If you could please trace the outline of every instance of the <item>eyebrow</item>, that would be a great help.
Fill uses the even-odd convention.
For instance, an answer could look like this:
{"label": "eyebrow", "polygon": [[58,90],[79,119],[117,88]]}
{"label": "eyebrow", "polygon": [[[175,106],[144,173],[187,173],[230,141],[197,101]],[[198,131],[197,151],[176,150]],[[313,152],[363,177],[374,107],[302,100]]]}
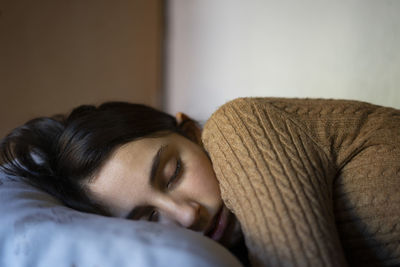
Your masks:
{"label": "eyebrow", "polygon": [[161,159],[162,154],[165,149],[166,149],[167,145],[161,145],[157,152],[154,156],[152,161],[151,168],[148,181],[150,185],[154,185],[155,183],[157,171],[159,167]]}
{"label": "eyebrow", "polygon": [[[169,145],[161,145],[160,147],[154,156],[152,160],[152,162],[148,180],[150,185],[154,185],[156,182],[156,175],[161,161],[161,157],[163,152],[167,147]],[[145,211],[143,210],[147,210],[147,208],[143,207],[135,207],[125,216],[123,216],[127,219],[131,218],[133,219],[138,215],[139,215]]]}

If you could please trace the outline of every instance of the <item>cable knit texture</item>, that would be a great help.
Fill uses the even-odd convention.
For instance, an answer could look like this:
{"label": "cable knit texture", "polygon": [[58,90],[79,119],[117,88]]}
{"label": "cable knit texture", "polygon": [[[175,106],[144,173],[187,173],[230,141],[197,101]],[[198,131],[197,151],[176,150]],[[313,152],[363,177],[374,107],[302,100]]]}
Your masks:
{"label": "cable knit texture", "polygon": [[400,266],[400,111],[356,101],[311,99],[252,98],[240,98],[227,103],[217,110],[206,123],[202,136],[204,145],[210,156],[219,182],[223,199],[229,209],[235,213],[242,226],[252,266]]}

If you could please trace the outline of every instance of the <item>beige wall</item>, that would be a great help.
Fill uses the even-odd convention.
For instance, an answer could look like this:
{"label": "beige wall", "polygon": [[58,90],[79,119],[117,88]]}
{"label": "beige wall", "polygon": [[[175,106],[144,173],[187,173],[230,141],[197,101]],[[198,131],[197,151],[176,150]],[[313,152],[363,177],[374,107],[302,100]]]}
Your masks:
{"label": "beige wall", "polygon": [[73,107],[81,104],[98,103],[108,100],[121,100],[144,103],[157,107],[161,105],[160,93],[161,75],[162,0],[71,0],[67,1],[55,0],[0,0],[0,137],[4,136],[8,131],[33,117],[69,111]]}
{"label": "beige wall", "polygon": [[204,0],[200,1],[170,0],[168,7],[168,32],[166,76],[166,110],[170,112],[185,111],[199,120],[204,121],[218,106],[235,97],[246,96],[316,97],[357,99],[382,105],[400,108],[400,0],[387,0],[383,1],[369,0],[326,1],[314,0],[285,0],[281,1],[267,0]]}

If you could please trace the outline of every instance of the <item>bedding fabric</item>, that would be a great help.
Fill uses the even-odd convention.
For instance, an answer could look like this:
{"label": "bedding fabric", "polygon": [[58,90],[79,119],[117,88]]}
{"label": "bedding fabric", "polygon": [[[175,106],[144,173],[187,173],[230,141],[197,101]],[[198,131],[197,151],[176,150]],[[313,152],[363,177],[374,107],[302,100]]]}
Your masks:
{"label": "bedding fabric", "polygon": [[83,213],[65,207],[47,194],[21,181],[11,181],[0,174],[0,267],[7,267],[72,267],[126,267],[135,266],[139,267],[170,266],[241,266],[239,262],[223,247],[211,240],[197,233],[175,226],[167,226],[149,222],[131,221],[122,219],[105,217]]}
{"label": "bedding fabric", "polygon": [[210,156],[219,181],[224,202],[236,215],[241,224],[252,265],[259,266],[400,266],[400,111],[355,101],[265,98],[242,98],[227,103],[214,113],[205,125],[202,137],[204,145]]}

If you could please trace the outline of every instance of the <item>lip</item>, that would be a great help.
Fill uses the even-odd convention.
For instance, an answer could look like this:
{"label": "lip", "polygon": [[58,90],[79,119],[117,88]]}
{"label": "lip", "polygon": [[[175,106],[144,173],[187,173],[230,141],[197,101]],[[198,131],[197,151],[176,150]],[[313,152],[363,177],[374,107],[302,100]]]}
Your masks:
{"label": "lip", "polygon": [[222,238],[226,228],[227,228],[228,222],[229,211],[228,210],[223,204],[216,214],[211,222],[210,226],[205,233],[205,235],[216,241],[218,241]]}

